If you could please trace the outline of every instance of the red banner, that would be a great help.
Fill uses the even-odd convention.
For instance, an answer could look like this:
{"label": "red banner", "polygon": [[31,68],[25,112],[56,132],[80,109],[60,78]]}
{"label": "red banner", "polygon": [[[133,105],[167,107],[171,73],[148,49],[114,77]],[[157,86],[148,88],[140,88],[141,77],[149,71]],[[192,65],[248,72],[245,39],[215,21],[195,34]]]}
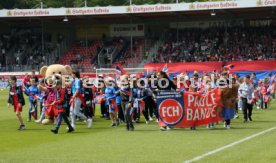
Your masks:
{"label": "red banner", "polygon": [[[214,71],[212,70],[220,71],[222,67],[223,62],[192,62],[186,63],[180,62],[182,63],[169,63],[167,64],[168,72],[186,72],[201,71]],[[145,64],[145,66],[144,67],[148,69],[150,72],[153,71],[162,71],[162,69],[166,63],[148,63],[150,64]]]}
{"label": "red banner", "polygon": [[[276,70],[276,60],[269,60],[265,61],[245,61],[225,62],[226,63],[220,62],[195,62],[183,63],[185,62],[177,63],[169,63],[167,64],[168,72],[192,72],[196,71],[203,72],[209,72],[214,70],[218,71],[222,70],[223,63],[224,65],[228,65],[231,64],[235,67],[231,70],[234,71],[261,71]],[[151,72],[152,71],[161,71],[164,66],[167,63],[150,63],[143,66],[146,68]]]}
{"label": "red banner", "polygon": [[206,94],[202,94],[191,92],[185,92],[184,94],[169,92],[162,92],[157,95],[157,104],[159,112],[159,126],[183,127],[191,127],[205,125],[223,120],[217,113],[217,108],[220,104],[220,91],[218,88]]}
{"label": "red banner", "polygon": [[184,98],[185,116],[183,124],[184,124],[184,127],[188,127],[204,125],[217,122],[223,120],[217,113],[216,107],[217,108],[220,104],[220,91],[218,88],[206,94],[193,93],[189,92],[184,93]]}
{"label": "red banner", "polygon": [[234,66],[233,71],[261,71],[276,70],[276,60],[268,60],[266,61],[248,61],[232,62],[227,62],[227,64],[232,64]]}

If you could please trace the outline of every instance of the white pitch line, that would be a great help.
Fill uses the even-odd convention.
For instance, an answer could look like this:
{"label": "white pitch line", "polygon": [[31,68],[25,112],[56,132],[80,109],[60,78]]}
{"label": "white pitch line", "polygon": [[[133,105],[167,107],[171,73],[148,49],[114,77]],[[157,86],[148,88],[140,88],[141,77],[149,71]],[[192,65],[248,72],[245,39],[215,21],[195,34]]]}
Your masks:
{"label": "white pitch line", "polygon": [[266,133],[271,131],[275,129],[276,129],[276,127],[273,127],[268,129],[255,134],[240,140],[232,143],[225,146],[223,146],[221,147],[206,153],[202,155],[196,157],[190,160],[184,161],[184,163],[189,163],[197,161],[202,159],[210,155],[214,154],[223,150],[234,146],[246,141],[258,136],[259,136]]}

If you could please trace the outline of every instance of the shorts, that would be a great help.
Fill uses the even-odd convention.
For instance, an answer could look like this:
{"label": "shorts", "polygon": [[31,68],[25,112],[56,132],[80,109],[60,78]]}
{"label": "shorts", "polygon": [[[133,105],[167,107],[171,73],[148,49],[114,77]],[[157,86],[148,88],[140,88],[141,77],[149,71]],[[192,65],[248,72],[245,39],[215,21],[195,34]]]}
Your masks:
{"label": "shorts", "polygon": [[22,106],[19,106],[19,104],[14,104],[14,112],[20,112],[21,114],[22,110]]}

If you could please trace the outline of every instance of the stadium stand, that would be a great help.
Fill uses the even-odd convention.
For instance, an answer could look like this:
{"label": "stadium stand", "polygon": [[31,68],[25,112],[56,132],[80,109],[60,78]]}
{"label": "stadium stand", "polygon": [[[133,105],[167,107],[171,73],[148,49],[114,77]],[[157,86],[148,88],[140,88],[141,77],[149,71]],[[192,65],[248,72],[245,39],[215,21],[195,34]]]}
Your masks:
{"label": "stadium stand", "polygon": [[[49,59],[49,57],[57,47],[51,41],[51,35],[46,33],[44,36],[45,43],[44,50],[44,56],[42,53],[41,32],[34,28],[17,28],[11,29],[9,33],[3,34],[0,39],[0,71],[4,71],[4,67],[7,63],[9,71],[13,71],[31,68],[40,67],[48,63],[53,63],[57,62],[61,64],[68,64],[75,68],[85,72],[90,72],[94,70],[98,67],[98,54],[114,53],[113,64],[120,64],[126,67],[136,67],[141,63],[145,61],[155,63],[166,62],[170,63],[177,62],[197,62],[220,61],[240,61],[263,60],[271,60],[276,58],[276,33],[275,28],[272,24],[271,26],[253,27],[244,27],[240,26],[230,27],[213,27],[205,29],[200,28],[182,29],[178,32],[179,39],[175,30],[168,30],[165,37],[159,39],[164,43],[159,46],[157,53],[152,55],[146,54],[151,47],[154,46],[154,42],[148,43],[147,41],[152,40],[145,37],[134,37],[133,44],[133,50],[131,53],[129,40],[121,38],[107,38],[106,40],[100,39],[92,41],[87,43],[87,48],[85,41],[80,41],[73,43],[59,59],[55,58]],[[144,59],[150,56],[153,59],[145,60]]]}
{"label": "stadium stand", "polygon": [[[12,28],[10,31],[2,35],[0,39],[0,54],[1,58],[0,63],[1,63],[0,70],[3,71],[20,71],[30,69],[37,69],[43,65],[54,62],[53,53],[56,48],[55,44],[51,43],[51,35],[45,32],[43,37],[44,43],[42,48],[42,41],[41,30],[34,28]],[[5,69],[1,66],[7,65]]]}
{"label": "stadium stand", "polygon": [[170,31],[167,33],[168,37],[164,42],[164,44],[159,47],[158,53],[151,62],[167,62],[171,63],[176,62],[196,62],[219,61],[241,61],[264,60],[271,60],[276,58],[276,32],[274,26],[267,26],[263,27],[227,27],[229,28],[221,27],[215,27],[204,29],[197,28],[182,30],[178,33],[180,37],[178,43],[176,40],[176,32]]}
{"label": "stadium stand", "polygon": [[140,62],[141,64],[145,51],[145,39],[143,38],[136,38],[138,39],[134,39],[133,47],[133,51],[131,53],[131,46],[128,46],[128,47],[125,53],[121,55],[119,59],[116,62],[115,60],[115,64],[120,64],[124,66],[125,67],[137,67]]}
{"label": "stadium stand", "polygon": [[77,42],[72,45],[64,54],[60,59],[59,62],[61,64],[67,65],[71,65],[73,67],[72,68],[81,70],[82,72],[85,71],[87,72],[92,70],[93,69],[92,60],[96,57],[98,52],[100,47],[100,50],[103,44],[102,40],[96,40],[88,44],[86,48],[84,41]]}

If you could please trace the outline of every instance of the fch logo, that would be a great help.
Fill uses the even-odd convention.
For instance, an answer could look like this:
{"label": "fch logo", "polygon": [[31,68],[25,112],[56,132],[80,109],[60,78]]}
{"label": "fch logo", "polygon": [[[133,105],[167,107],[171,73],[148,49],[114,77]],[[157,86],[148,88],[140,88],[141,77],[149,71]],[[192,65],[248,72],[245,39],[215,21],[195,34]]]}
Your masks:
{"label": "fch logo", "polygon": [[179,102],[174,99],[165,99],[159,106],[159,115],[160,119],[165,125],[170,126],[174,126],[181,122],[184,116],[184,109]]}

